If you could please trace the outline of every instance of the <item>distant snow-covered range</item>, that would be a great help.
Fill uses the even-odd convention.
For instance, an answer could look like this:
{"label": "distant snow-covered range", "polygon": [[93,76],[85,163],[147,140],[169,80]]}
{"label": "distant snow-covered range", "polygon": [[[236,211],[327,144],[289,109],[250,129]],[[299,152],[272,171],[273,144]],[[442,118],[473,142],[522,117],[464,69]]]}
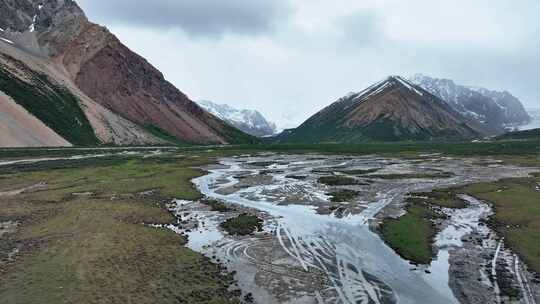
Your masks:
{"label": "distant snow-covered range", "polygon": [[489,90],[484,88],[460,85],[449,79],[442,79],[434,78],[420,74],[417,74],[409,79],[415,84],[444,100],[456,110],[462,114],[468,117],[476,120],[488,127],[496,129],[509,128],[513,128],[525,125],[531,122],[531,118],[527,113],[519,99],[515,97],[507,91],[497,91]]}
{"label": "distant snow-covered range", "polygon": [[234,126],[244,132],[259,137],[264,137],[273,135],[276,133],[277,129],[276,125],[272,122],[267,121],[265,117],[259,112],[255,110],[245,110],[247,109],[240,110],[225,104],[219,104],[206,100],[201,100],[196,102],[203,108],[210,113]]}

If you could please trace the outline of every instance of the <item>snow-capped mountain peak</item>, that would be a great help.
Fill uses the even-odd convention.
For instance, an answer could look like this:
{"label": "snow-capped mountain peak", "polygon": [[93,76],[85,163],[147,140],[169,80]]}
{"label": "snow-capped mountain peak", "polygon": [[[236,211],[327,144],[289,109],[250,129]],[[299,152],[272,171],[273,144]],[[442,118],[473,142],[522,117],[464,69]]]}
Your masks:
{"label": "snow-capped mountain peak", "polygon": [[255,110],[250,110],[244,109],[240,110],[226,104],[219,104],[206,100],[201,100],[196,103],[204,109],[215,116],[225,121],[243,131],[249,134],[260,137],[275,135],[277,128],[275,124],[266,120],[264,116],[259,112]]}
{"label": "snow-capped mountain peak", "polygon": [[414,94],[419,96],[423,96],[424,94],[421,89],[413,83],[406,79],[400,76],[394,75],[385,78],[377,82],[363,90],[359,92],[351,92],[346,95],[337,101],[349,101],[362,102],[367,100],[380,94],[386,90],[397,86],[405,89]]}
{"label": "snow-capped mountain peak", "polygon": [[450,79],[444,79],[434,78],[421,74],[416,74],[410,78],[410,81],[442,99],[463,115],[476,120],[487,126],[494,128],[501,128],[529,123],[530,118],[520,101],[507,91],[495,91],[480,87],[459,85]]}

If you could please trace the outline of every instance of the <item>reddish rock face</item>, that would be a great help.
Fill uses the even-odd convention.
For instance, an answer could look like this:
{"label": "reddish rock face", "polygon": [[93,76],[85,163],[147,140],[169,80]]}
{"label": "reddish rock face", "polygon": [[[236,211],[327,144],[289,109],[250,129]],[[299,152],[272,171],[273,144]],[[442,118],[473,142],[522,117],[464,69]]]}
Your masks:
{"label": "reddish rock face", "polygon": [[424,97],[402,85],[397,81],[393,81],[392,85],[355,107],[346,117],[344,123],[347,127],[352,128],[359,126],[367,126],[380,120],[385,120],[394,123],[398,128],[407,130],[414,134],[423,130],[429,130],[435,133],[447,130],[451,130],[462,136],[462,138],[473,138],[478,135],[471,126],[466,126],[464,118],[444,103],[425,92]]}
{"label": "reddish rock face", "polygon": [[484,132],[476,123],[468,120],[449,106],[445,102],[398,76],[392,76],[359,93],[353,93],[337,101],[313,116],[298,128],[285,135],[280,141],[285,142],[307,142],[311,143],[330,142],[340,142],[355,143],[369,141],[394,141],[465,140],[482,137]]}
{"label": "reddish rock face", "polygon": [[160,72],[152,66],[144,59],[131,51],[116,39],[112,39],[103,48],[81,66],[75,78],[76,83],[83,92],[99,103],[126,118],[142,125],[153,124],[186,141],[197,143],[226,143],[227,141],[215,128],[219,128],[223,123],[216,118],[204,111],[166,80]]}

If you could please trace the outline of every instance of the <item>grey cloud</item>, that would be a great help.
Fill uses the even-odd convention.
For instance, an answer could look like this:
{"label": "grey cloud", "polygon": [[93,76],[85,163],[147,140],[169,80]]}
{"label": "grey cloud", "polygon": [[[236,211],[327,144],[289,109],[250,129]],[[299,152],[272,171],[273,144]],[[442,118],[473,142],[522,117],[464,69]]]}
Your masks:
{"label": "grey cloud", "polygon": [[288,1],[262,0],[157,0],[79,0],[79,4],[83,7],[93,20],[109,25],[121,25],[162,29],[172,29],[179,28],[194,36],[221,36],[226,33],[253,35],[271,30],[273,26],[282,20],[287,18],[291,10]]}
{"label": "grey cloud", "polygon": [[341,29],[343,38],[345,43],[350,46],[363,47],[375,46],[384,40],[385,36],[384,30],[382,26],[383,19],[375,10],[361,10],[341,17],[336,21],[336,25]]}

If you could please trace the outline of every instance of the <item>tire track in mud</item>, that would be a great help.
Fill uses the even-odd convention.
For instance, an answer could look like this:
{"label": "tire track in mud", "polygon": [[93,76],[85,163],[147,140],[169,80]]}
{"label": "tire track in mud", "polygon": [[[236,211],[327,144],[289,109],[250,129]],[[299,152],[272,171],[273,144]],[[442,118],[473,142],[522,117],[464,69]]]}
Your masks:
{"label": "tire track in mud", "polygon": [[394,302],[395,298],[393,292],[389,287],[372,276],[358,269],[357,262],[358,258],[351,247],[347,256],[337,254],[337,247],[321,236],[302,236],[296,235],[289,229],[283,225],[279,225],[276,231],[276,235],[282,248],[292,257],[301,263],[306,270],[314,269],[325,275],[326,285],[326,292],[331,291],[335,296],[321,303],[334,303],[339,304],[354,303],[363,304],[372,303],[376,304]]}
{"label": "tire track in mud", "polygon": [[[355,263],[338,255],[335,247],[321,237],[305,238],[291,234],[290,230],[283,226],[278,224],[275,235],[261,236],[238,240],[227,240],[216,245],[227,259],[242,260],[257,267],[258,271],[283,278],[293,279],[305,285],[319,286],[320,291],[314,290],[315,296],[321,304],[331,303],[340,304],[356,303],[361,304],[377,304],[394,302],[394,295],[390,288],[370,275],[358,269]],[[290,265],[277,264],[273,259],[274,246],[279,246],[301,266],[293,269]]]}

